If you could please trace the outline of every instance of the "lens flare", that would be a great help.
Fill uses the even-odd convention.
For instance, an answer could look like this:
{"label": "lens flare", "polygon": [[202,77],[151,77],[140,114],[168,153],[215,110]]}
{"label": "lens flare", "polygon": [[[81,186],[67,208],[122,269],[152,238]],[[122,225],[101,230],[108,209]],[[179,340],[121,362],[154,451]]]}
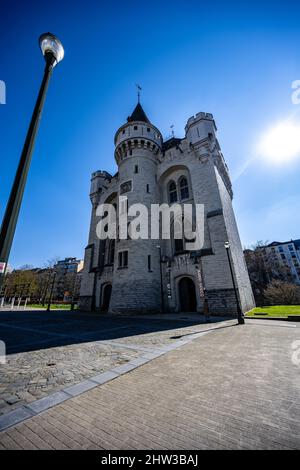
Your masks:
{"label": "lens flare", "polygon": [[290,162],[300,158],[300,124],[290,121],[286,121],[277,124],[272,128],[268,130],[264,136],[260,140],[258,149],[260,155],[269,161],[278,164],[282,164]]}

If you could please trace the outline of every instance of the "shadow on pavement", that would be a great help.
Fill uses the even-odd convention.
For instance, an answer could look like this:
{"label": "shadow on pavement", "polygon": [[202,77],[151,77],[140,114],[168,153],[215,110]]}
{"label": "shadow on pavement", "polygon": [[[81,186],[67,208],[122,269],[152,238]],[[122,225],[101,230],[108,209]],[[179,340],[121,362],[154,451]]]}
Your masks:
{"label": "shadow on pavement", "polygon": [[[167,331],[206,323],[204,316],[178,314],[178,321],[175,314],[164,319],[162,315],[147,317],[139,316],[120,316],[97,313],[93,314],[80,312],[53,311],[49,312],[41,311],[0,311],[0,339],[6,343],[6,354],[11,354],[89,342],[112,340],[143,334]],[[211,322],[218,323],[230,318],[214,317]]]}

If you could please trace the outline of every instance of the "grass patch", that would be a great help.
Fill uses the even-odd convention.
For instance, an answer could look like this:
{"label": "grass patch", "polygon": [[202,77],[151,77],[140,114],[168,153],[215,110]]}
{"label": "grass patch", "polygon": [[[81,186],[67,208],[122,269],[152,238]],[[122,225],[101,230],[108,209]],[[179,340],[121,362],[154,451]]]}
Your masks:
{"label": "grass patch", "polygon": [[[246,317],[268,317],[266,316],[273,317],[286,317],[290,315],[300,315],[300,305],[282,305],[280,306],[275,306],[257,307],[253,309],[246,314]],[[267,313],[267,315],[259,315],[257,314]]]}
{"label": "grass patch", "polygon": [[[51,304],[51,310],[69,310],[71,309],[71,305],[69,304]],[[42,310],[47,308],[47,304],[44,305],[46,306],[42,306],[42,304],[28,304],[28,308],[29,307],[40,309]],[[74,309],[78,308],[77,307],[75,304]]]}

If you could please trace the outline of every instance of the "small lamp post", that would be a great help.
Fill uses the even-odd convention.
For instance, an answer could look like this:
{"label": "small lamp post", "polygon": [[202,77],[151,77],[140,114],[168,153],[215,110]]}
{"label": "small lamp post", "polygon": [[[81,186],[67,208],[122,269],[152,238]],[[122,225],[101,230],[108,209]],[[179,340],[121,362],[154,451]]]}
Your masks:
{"label": "small lamp post", "polygon": [[0,272],[0,292],[3,281],[12,244],[24,192],[26,182],[31,160],[36,136],[49,82],[53,69],[64,57],[64,50],[60,40],[50,33],[40,35],[39,42],[41,50],[46,62],[43,79],[41,85],[33,113],[20,159],[2,223],[0,233],[0,264],[2,268]]}
{"label": "small lamp post", "polygon": [[237,307],[237,312],[238,322],[239,324],[243,324],[245,323],[243,314],[241,308],[236,285],[233,271],[230,253],[229,251],[230,249],[230,245],[228,241],[224,244],[226,251],[227,255],[230,269],[232,281],[234,289]]}
{"label": "small lamp post", "polygon": [[161,246],[157,245],[157,249],[159,250],[159,254],[160,270],[160,274],[161,292],[161,311],[163,314],[164,310],[164,301],[163,284],[163,280],[162,265],[162,261]]}

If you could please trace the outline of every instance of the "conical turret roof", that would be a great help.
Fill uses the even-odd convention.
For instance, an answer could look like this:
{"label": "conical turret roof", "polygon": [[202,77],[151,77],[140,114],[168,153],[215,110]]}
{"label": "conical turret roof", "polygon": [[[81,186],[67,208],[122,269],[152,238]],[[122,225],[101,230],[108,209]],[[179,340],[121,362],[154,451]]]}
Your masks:
{"label": "conical turret roof", "polygon": [[150,124],[150,122],[140,103],[138,102],[134,110],[131,115],[127,119],[128,122],[137,121],[145,122]]}

